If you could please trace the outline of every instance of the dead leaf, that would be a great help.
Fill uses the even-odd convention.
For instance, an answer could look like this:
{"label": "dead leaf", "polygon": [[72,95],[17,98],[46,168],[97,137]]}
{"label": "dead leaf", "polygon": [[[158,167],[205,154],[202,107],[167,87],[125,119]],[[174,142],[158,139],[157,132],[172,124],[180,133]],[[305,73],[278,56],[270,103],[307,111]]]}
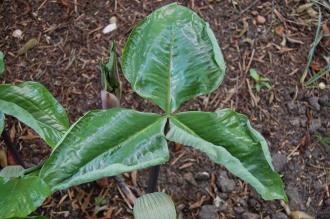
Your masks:
{"label": "dead leaf", "polygon": [[15,160],[12,154],[8,151],[7,152],[7,164],[10,165],[18,165]]}
{"label": "dead leaf", "polygon": [[307,8],[307,13],[310,17],[315,18],[318,16],[318,12],[313,9],[314,8],[309,8],[308,10]]}
{"label": "dead leaf", "polygon": [[328,25],[327,27],[327,22],[324,22],[322,26],[322,30],[324,34],[330,34],[330,31]]}
{"label": "dead leaf", "polygon": [[32,49],[33,48],[38,44],[38,40],[35,38],[30,39],[28,42],[25,43],[23,47],[18,50],[18,55],[22,55],[26,53],[27,53],[27,51]]}
{"label": "dead leaf", "polygon": [[300,211],[292,211],[290,215],[292,219],[315,219],[315,217],[309,215],[304,212]]}
{"label": "dead leaf", "polygon": [[4,149],[0,148],[0,164],[1,168],[3,168],[7,166],[8,164],[6,152],[5,153]]}
{"label": "dead leaf", "polygon": [[278,36],[282,37],[284,33],[284,31],[285,31],[283,26],[279,26],[275,28],[275,32]]}
{"label": "dead leaf", "polygon": [[175,152],[180,151],[182,148],[182,144],[175,143]]}
{"label": "dead leaf", "polygon": [[314,72],[317,72],[321,70],[321,68],[319,64],[315,62],[313,62],[310,66]]}
{"label": "dead leaf", "polygon": [[314,4],[315,3],[308,3],[301,5],[297,8],[296,12],[297,10],[297,13],[301,13],[312,7]]}
{"label": "dead leaf", "polygon": [[290,37],[286,36],[286,39],[291,43],[299,44],[303,44],[305,43],[301,41]]}
{"label": "dead leaf", "polygon": [[106,178],[102,178],[96,181],[97,185],[101,187],[101,188],[105,188],[109,185],[109,181],[108,178],[104,177]]}
{"label": "dead leaf", "polygon": [[239,34],[235,37],[239,38],[241,37],[248,31],[249,25],[247,21],[247,18],[245,18],[241,21],[243,22],[243,27]]}

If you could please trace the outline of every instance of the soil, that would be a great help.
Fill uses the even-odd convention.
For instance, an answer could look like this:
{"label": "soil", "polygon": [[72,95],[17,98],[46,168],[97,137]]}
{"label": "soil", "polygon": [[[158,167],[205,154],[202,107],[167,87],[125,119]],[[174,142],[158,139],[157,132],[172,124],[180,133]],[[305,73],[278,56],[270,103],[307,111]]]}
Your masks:
{"label": "soil", "polygon": [[[330,136],[330,76],[326,76],[318,81],[326,84],[327,88],[321,89],[317,86],[306,88],[299,82],[307,62],[307,56],[316,31],[315,17],[310,13],[298,13],[297,9],[306,1],[233,1],[209,0],[197,1],[177,1],[192,9],[209,22],[222,48],[227,65],[225,80],[219,88],[211,94],[185,104],[182,110],[194,110],[213,111],[219,108],[231,107],[237,111],[248,115],[254,127],[261,132],[268,141],[274,164],[285,184],[291,210],[299,210],[320,218],[329,218],[330,198],[329,194],[330,170],[330,148],[320,144],[317,136]],[[66,0],[16,1],[0,0],[0,48],[5,54],[6,71],[2,83],[15,83],[31,80],[38,81],[44,84],[67,110],[71,121],[75,121],[87,111],[102,107],[99,96],[100,86],[100,75],[99,64],[107,59],[111,40],[117,41],[119,55],[128,36],[134,25],[155,9],[172,1],[115,0],[111,1]],[[183,218],[287,218],[285,210],[279,201],[263,201],[250,186],[227,172],[224,168],[209,161],[205,155],[190,148],[171,145],[171,160],[161,167],[158,190],[164,191],[174,198],[179,215]],[[53,194],[35,213],[53,218],[132,218],[132,211],[120,194],[114,180],[110,179],[105,186],[98,183],[90,183]],[[47,158],[50,152],[47,146],[30,130],[13,119],[7,119],[7,126],[13,139],[18,142],[20,154],[28,166],[32,166]],[[122,106],[140,111],[159,112],[158,108],[135,94],[121,74],[124,87]],[[123,175],[125,180],[135,194],[142,194],[146,186],[148,169]],[[316,51],[312,67],[316,69],[325,66],[330,53],[330,38],[324,38]],[[248,68],[254,68],[261,74],[270,80],[271,89],[262,89],[259,93],[254,90],[254,81],[249,77]],[[20,48],[31,38],[36,38],[40,43],[22,55],[17,55]],[[103,34],[102,30],[114,15],[117,19],[118,28],[109,34]],[[324,32],[329,25],[330,14],[328,9],[321,7]],[[12,33],[19,28],[23,33],[22,39],[14,38]],[[287,35],[291,40],[283,41],[283,34]],[[220,177],[223,181],[217,183]]]}

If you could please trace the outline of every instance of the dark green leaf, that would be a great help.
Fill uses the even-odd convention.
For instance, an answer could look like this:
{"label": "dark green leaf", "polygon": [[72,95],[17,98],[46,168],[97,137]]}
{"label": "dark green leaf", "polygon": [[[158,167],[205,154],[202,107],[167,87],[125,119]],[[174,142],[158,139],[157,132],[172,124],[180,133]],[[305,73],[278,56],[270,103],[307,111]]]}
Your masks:
{"label": "dark green leaf", "polygon": [[44,86],[36,82],[26,82],[16,86],[14,85],[4,84],[0,85],[0,110],[4,113],[15,117],[36,131],[50,146],[54,146],[62,137],[69,127],[68,119],[65,111],[63,108]]}
{"label": "dark green leaf", "polygon": [[194,147],[202,151],[208,155],[210,159],[217,163],[224,165],[227,169],[237,176],[249,183],[258,191],[265,200],[282,199],[287,199],[281,179],[274,170],[271,162],[271,158],[266,141],[256,130],[252,128],[246,117],[229,109],[221,110],[214,113],[202,112],[190,112],[180,113],[170,119],[170,130],[166,137],[170,140],[182,144]]}
{"label": "dark green leaf", "polygon": [[219,86],[223,79],[225,71],[225,65],[223,57],[214,34],[207,23],[201,19],[198,15],[189,9],[175,3],[163,7],[155,11],[144,20],[137,25],[130,35],[124,50],[122,60],[122,67],[125,76],[135,91],[140,95],[151,100],[168,113],[173,112],[180,107],[181,104],[197,96],[209,93],[214,90]]}
{"label": "dark green leaf", "polygon": [[120,101],[122,89],[121,87],[121,83],[119,79],[118,72],[116,65],[116,46],[115,42],[112,42],[110,50],[110,54],[109,59],[107,64],[101,64],[101,81],[103,89],[104,90],[108,92],[113,93]]}
{"label": "dark green leaf", "polygon": [[24,168],[22,166],[16,165],[12,165],[14,166],[7,166],[0,171],[0,177],[3,177],[6,181],[6,179],[22,177],[24,174]]}
{"label": "dark green leaf", "polygon": [[154,192],[156,193],[152,193],[144,195],[140,197],[134,202],[134,206],[133,210],[134,214],[134,219],[156,219],[154,218],[161,219],[176,219],[176,211],[175,206],[171,198],[171,197],[164,193],[160,192]]}
{"label": "dark green leaf", "polygon": [[49,187],[43,180],[36,176],[26,176],[22,178],[13,178],[9,180],[6,180],[0,177],[0,218],[25,217],[35,210],[42,204],[45,199],[50,193]]}
{"label": "dark green leaf", "polygon": [[0,78],[2,76],[5,69],[4,58],[4,53],[3,55],[2,51],[0,51]]}
{"label": "dark green leaf", "polygon": [[141,113],[130,110],[118,108],[108,109],[110,110],[94,111],[88,113],[72,126],[65,136],[55,149],[40,171],[40,176],[51,186],[53,191],[67,188],[71,186],[93,181],[106,176],[113,176],[125,172],[136,170],[163,163],[167,161],[169,157],[167,145],[163,132],[166,119],[157,114],[149,113]]}

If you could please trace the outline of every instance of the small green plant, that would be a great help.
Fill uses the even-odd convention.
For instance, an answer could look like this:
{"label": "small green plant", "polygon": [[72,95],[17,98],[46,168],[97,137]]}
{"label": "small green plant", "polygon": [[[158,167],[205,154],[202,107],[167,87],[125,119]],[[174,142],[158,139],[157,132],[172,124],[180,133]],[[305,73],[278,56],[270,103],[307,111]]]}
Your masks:
{"label": "small green plant", "polygon": [[255,84],[255,88],[257,92],[261,92],[259,91],[264,87],[268,89],[272,88],[271,87],[270,83],[268,78],[264,77],[257,73],[256,69],[252,68],[250,70],[250,75],[253,80],[254,80]]}
{"label": "small green plant", "polygon": [[[225,75],[225,63],[214,34],[207,23],[191,10],[176,4],[170,4],[155,11],[136,26],[130,35],[124,49],[121,63],[123,72],[135,92],[154,103],[164,111],[160,114],[134,111],[129,109],[115,108],[104,110],[94,110],[87,113],[70,127],[67,116],[63,108],[49,92],[41,84],[34,82],[26,82],[19,85],[0,84],[0,111],[17,118],[36,131],[49,145],[52,149],[51,155],[44,163],[33,169],[24,171],[24,175],[0,177],[0,218],[25,217],[36,209],[51,193],[109,176],[115,176],[122,173],[159,165],[169,161],[168,140],[195,148],[203,152],[213,161],[224,166],[235,175],[253,186],[260,195],[266,200],[280,199],[287,200],[282,181],[273,168],[266,140],[252,127],[246,116],[229,109],[224,109],[213,112],[201,112],[197,111],[183,112],[178,111],[182,104],[198,96],[210,93],[219,87]],[[110,86],[104,84],[104,90],[108,90]]]}
{"label": "small green plant", "polygon": [[329,150],[330,148],[330,136],[321,136],[319,133],[317,136],[316,134],[317,139],[321,145],[322,144],[325,148],[326,146]]}

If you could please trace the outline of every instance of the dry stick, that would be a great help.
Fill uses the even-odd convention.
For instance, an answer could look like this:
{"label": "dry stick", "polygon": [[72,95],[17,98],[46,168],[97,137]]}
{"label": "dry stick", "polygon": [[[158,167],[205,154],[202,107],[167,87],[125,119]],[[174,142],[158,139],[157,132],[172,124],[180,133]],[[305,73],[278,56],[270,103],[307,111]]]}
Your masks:
{"label": "dry stick", "polygon": [[26,167],[23,160],[21,158],[18,152],[15,147],[14,143],[12,142],[8,133],[5,129],[4,129],[2,133],[2,137],[7,147],[7,148],[10,152],[17,164],[18,164],[25,168]]}
{"label": "dry stick", "polygon": [[[136,196],[135,196],[127,185],[124,181],[121,176],[115,176],[113,177],[121,191],[126,197],[130,203],[132,205],[133,205],[135,200],[136,200]],[[119,101],[115,96],[110,93],[105,91],[101,91],[105,95],[101,95],[102,108],[105,109],[117,107],[119,107]],[[116,99],[118,100],[114,100],[114,98]]]}

